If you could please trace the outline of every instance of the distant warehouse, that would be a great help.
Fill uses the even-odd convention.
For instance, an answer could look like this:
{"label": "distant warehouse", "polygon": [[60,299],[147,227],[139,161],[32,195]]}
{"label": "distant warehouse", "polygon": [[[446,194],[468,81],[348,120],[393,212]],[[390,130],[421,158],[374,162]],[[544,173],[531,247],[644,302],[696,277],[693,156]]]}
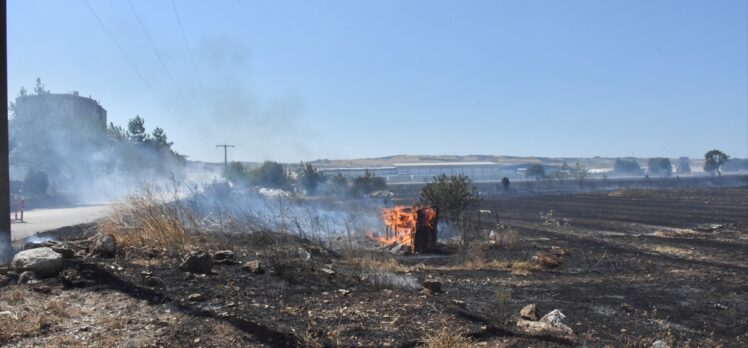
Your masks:
{"label": "distant warehouse", "polygon": [[502,175],[512,174],[498,164],[491,162],[438,162],[436,163],[396,163],[391,166],[383,167],[353,167],[331,168],[321,168],[319,169],[327,175],[342,175],[348,177],[355,177],[363,175],[367,171],[377,176],[385,177],[390,182],[410,182],[429,181],[434,177],[442,174],[449,175],[458,175],[462,174],[467,176],[474,180],[495,180],[500,179]]}

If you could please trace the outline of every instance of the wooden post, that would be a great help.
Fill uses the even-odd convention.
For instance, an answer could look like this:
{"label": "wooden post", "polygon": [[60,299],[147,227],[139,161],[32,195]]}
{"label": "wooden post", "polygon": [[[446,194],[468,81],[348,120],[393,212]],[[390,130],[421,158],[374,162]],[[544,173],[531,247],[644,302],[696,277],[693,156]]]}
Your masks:
{"label": "wooden post", "polygon": [[9,158],[8,135],[8,119],[7,52],[7,5],[6,0],[0,0],[0,28],[2,28],[2,34],[0,40],[0,101],[3,111],[0,118],[0,264],[5,264],[9,262],[12,255],[10,220]]}

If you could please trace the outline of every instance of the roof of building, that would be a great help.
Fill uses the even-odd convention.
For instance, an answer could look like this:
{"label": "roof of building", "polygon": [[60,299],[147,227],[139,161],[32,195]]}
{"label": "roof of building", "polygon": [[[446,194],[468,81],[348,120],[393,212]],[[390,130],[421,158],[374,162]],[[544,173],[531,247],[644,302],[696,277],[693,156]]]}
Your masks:
{"label": "roof of building", "polygon": [[392,166],[399,167],[440,167],[442,166],[451,167],[480,166],[498,166],[498,163],[490,162],[438,162],[434,163],[396,163]]}

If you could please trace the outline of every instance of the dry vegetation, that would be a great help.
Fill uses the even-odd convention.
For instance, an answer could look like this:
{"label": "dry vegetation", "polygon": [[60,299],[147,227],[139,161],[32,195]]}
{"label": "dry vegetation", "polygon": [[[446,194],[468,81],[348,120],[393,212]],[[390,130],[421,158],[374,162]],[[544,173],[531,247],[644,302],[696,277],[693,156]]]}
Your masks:
{"label": "dry vegetation", "polygon": [[126,248],[155,248],[176,251],[184,251],[189,245],[188,226],[195,226],[193,213],[182,204],[177,184],[172,191],[166,191],[158,187],[150,185],[144,185],[137,191],[129,195],[122,201],[114,205],[111,215],[99,223],[98,229],[102,232],[111,235],[116,241],[119,246]]}
{"label": "dry vegetation", "polygon": [[464,331],[445,326],[432,333],[428,334],[423,338],[420,341],[419,347],[426,348],[468,348],[473,347],[473,341],[465,335]]}

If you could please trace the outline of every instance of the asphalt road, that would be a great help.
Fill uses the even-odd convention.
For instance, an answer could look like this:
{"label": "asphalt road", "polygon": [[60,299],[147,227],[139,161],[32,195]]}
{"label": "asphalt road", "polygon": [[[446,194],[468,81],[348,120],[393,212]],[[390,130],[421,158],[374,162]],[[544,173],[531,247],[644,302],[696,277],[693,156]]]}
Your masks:
{"label": "asphalt road", "polygon": [[[106,216],[110,210],[110,204],[99,204],[95,205],[78,206],[66,208],[42,209],[36,209],[24,212],[24,222],[11,222],[11,239],[16,240],[21,239],[36,233],[68,226],[95,221]],[[11,214],[11,220],[13,221],[15,215]]]}

